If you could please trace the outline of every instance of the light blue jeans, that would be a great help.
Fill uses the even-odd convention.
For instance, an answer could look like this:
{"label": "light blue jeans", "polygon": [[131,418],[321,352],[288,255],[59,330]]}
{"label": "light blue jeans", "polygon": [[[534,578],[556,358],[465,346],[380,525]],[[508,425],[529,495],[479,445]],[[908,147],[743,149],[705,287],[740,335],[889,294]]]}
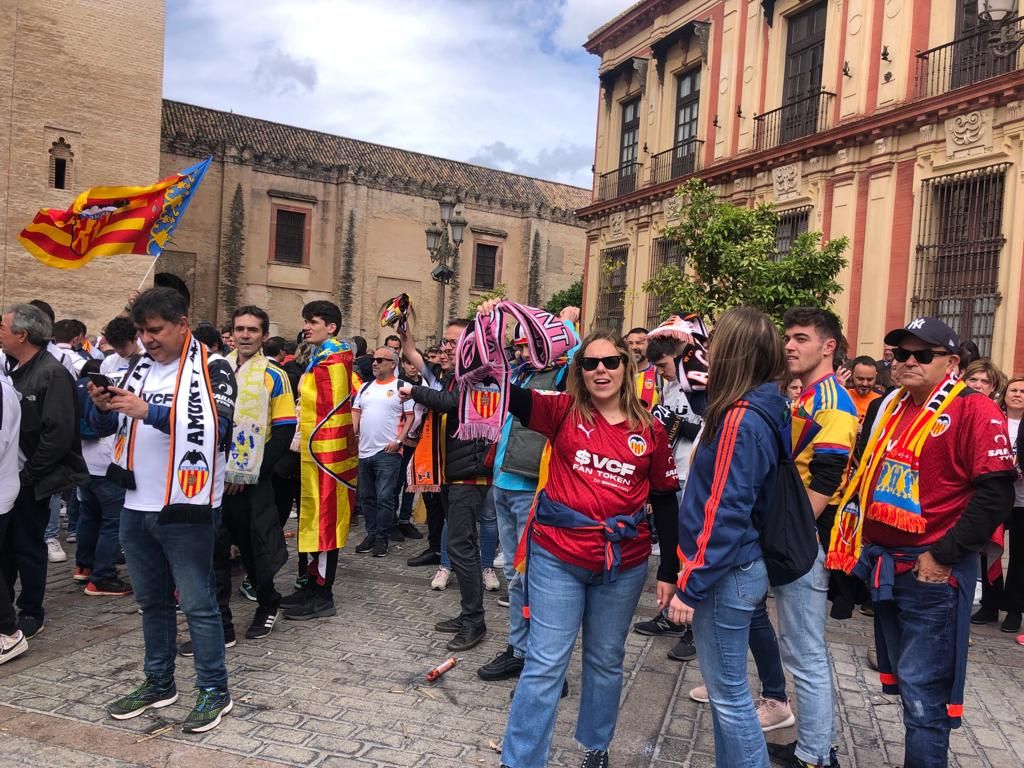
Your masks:
{"label": "light blue jeans", "polygon": [[827,613],[828,572],[824,569],[824,554],[819,545],[819,553],[814,565],[808,573],[790,584],[773,587],[778,618],[778,639],[783,662],[794,678],[795,697],[798,707],[796,757],[813,765],[828,765],[830,750],[834,741],[834,696],[831,663],[825,638],[825,628]]}
{"label": "light blue jeans", "polygon": [[582,626],[582,682],[575,738],[587,749],[607,749],[613,737],[620,703],[626,637],[647,575],[647,562],[619,572],[616,581],[605,584],[603,572],[588,570],[563,562],[535,544],[532,548],[528,572],[531,618],[525,663],[513,700],[503,743],[502,762],[514,768],[546,768],[561,691],[576,638]]}
{"label": "light blue jeans", "polygon": [[[481,568],[492,568],[499,538],[492,486],[478,512]],[[446,520],[443,527],[441,537],[441,565],[451,570],[452,566],[447,550],[447,540],[448,524]]]}
{"label": "light blue jeans", "polygon": [[769,760],[765,741],[751,695],[747,674],[747,655],[752,617],[764,600],[768,589],[768,579],[764,560],[759,559],[732,569],[710,587],[704,600],[696,605],[692,624],[698,659],[712,709],[716,764],[717,768],[767,768]]}
{"label": "light blue jeans", "polygon": [[508,644],[512,646],[515,656],[521,658],[525,656],[530,623],[523,616],[524,593],[521,574],[514,568],[514,561],[519,542],[523,536],[534,497],[534,491],[512,491],[494,487],[493,491],[499,538],[505,557],[503,571],[508,585],[509,601],[509,631]]}

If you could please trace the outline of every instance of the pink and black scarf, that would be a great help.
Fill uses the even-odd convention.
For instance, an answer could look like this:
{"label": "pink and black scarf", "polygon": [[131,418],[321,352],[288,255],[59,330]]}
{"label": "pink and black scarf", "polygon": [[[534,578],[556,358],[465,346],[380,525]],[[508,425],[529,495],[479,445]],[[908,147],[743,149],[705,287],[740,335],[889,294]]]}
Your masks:
{"label": "pink and black scarf", "polygon": [[697,392],[706,390],[708,377],[707,353],[709,342],[709,334],[701,317],[695,313],[688,313],[681,316],[673,315],[647,334],[648,338],[666,337],[685,342],[682,352],[676,356],[677,370],[677,379],[683,392]]}
{"label": "pink and black scarf", "polygon": [[504,333],[507,319],[518,323],[530,353],[529,364],[540,371],[568,352],[576,342],[564,321],[546,311],[509,301],[501,301],[488,315],[477,315],[475,322],[464,330],[456,347],[455,375],[460,387],[459,415],[460,424],[456,437],[467,440],[474,439],[498,440],[507,414],[511,367],[504,353]]}

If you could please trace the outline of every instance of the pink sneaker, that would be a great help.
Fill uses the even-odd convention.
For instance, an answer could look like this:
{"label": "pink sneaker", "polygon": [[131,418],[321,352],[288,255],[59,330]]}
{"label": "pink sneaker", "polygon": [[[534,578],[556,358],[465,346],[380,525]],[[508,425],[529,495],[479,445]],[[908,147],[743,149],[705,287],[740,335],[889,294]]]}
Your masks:
{"label": "pink sneaker", "polygon": [[762,731],[766,733],[775,730],[792,726],[797,722],[788,703],[769,698],[761,697],[755,705]]}
{"label": "pink sneaker", "polygon": [[1024,646],[1024,634],[1022,634],[1017,636],[1016,640],[1017,644]]}
{"label": "pink sneaker", "polygon": [[708,703],[709,699],[706,687],[707,686],[701,685],[690,690],[688,694],[691,699],[700,703]]}

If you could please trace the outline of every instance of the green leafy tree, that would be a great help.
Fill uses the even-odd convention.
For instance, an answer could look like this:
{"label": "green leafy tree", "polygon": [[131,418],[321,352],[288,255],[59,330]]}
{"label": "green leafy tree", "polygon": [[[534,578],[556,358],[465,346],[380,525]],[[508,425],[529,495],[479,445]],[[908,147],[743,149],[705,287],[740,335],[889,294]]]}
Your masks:
{"label": "green leafy tree", "polygon": [[535,231],[533,237],[530,257],[529,261],[528,278],[527,304],[530,306],[537,306],[541,300],[542,284],[541,261],[541,240],[539,231]]}
{"label": "green leafy tree", "polygon": [[222,315],[226,320],[239,305],[245,242],[245,213],[243,192],[240,183],[236,186],[229,209],[228,225],[222,240],[220,288],[222,303]]}
{"label": "green leafy tree", "polygon": [[582,303],[583,284],[583,280],[579,279],[566,288],[556,293],[543,305],[543,309],[553,314],[557,315],[561,310],[567,306],[581,307]]}
{"label": "green leafy tree", "polygon": [[688,182],[677,190],[674,205],[679,224],[666,228],[662,236],[678,243],[686,259],[687,271],[675,265],[664,266],[642,289],[663,298],[665,312],[694,311],[712,319],[733,306],[750,305],[762,310],[780,324],[784,311],[795,306],[829,307],[842,287],[836,279],[847,262],[843,255],[849,244],[845,236],[821,245],[822,235],[818,232],[802,233],[795,238],[787,255],[779,258],[776,251],[776,229],[779,218],[768,203],[748,209],[718,200],[713,189],[700,179]]}
{"label": "green leafy tree", "polygon": [[474,297],[469,302],[467,310],[467,318],[473,320],[476,316],[477,307],[485,301],[493,299],[506,299],[508,296],[508,287],[504,284],[498,284],[493,290]]}

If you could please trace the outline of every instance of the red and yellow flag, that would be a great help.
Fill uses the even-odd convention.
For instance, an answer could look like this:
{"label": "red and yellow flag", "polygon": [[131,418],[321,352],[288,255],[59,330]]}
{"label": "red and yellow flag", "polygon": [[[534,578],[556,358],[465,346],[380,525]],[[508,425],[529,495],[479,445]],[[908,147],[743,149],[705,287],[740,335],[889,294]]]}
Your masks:
{"label": "red and yellow flag", "polygon": [[68,210],[41,209],[30,224],[19,234],[19,241],[29,253],[46,265],[64,269],[77,269],[95,257],[125,254],[148,255],[158,257],[187,207],[192,194],[201,181],[212,159],[208,158],[193,166],[148,187],[94,187],[81,193]]}

